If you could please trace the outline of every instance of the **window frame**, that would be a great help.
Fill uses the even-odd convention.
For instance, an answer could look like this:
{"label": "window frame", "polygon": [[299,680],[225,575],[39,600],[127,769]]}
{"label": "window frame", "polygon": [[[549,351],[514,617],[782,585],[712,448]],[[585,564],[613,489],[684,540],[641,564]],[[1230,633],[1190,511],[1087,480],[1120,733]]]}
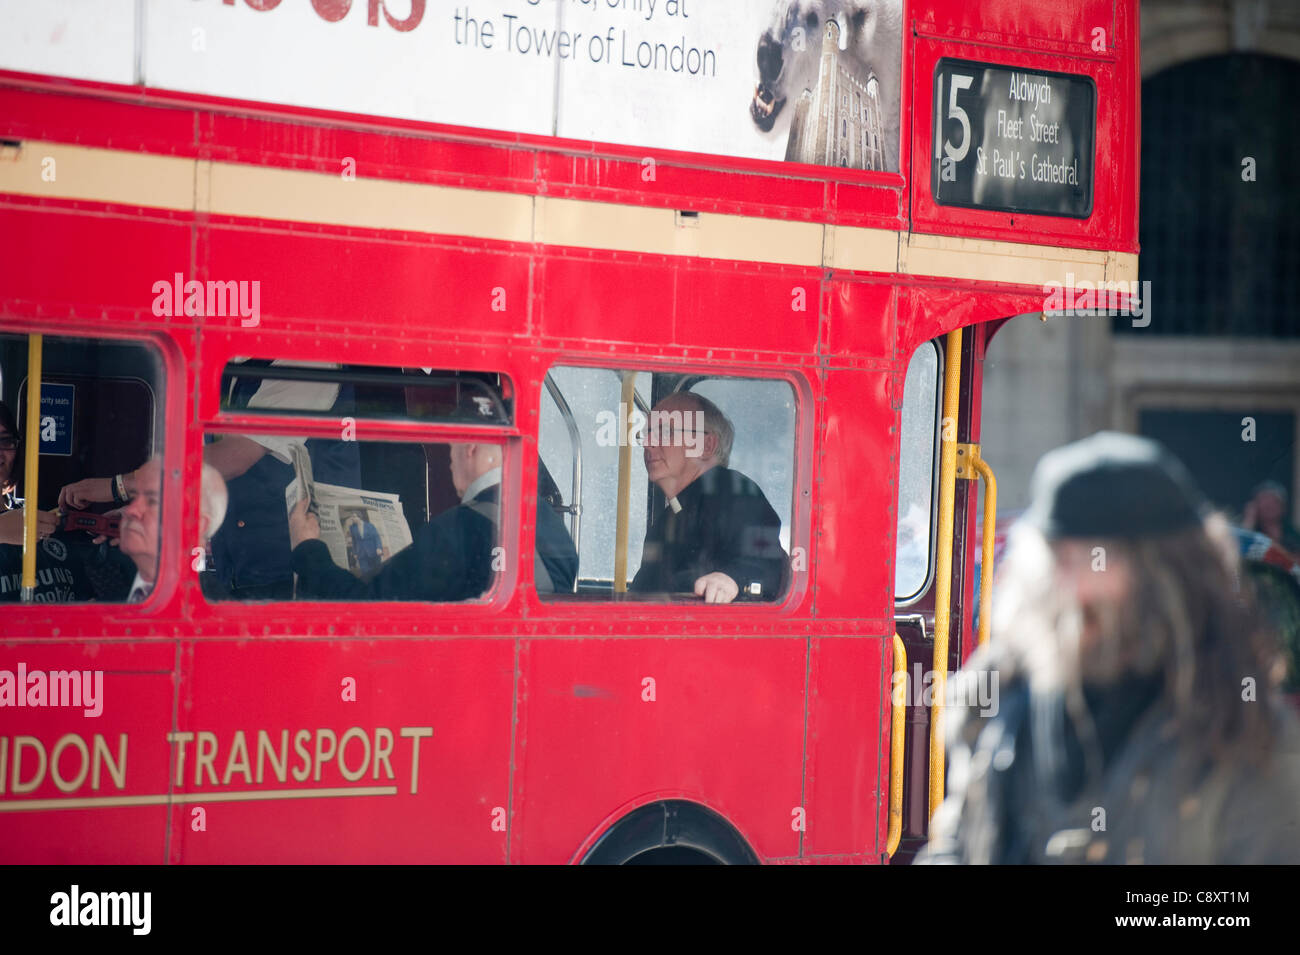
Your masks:
{"label": "window frame", "polygon": [[[149,620],[174,599],[181,586],[180,558],[190,552],[180,544],[191,527],[189,508],[185,501],[183,460],[187,426],[187,362],[175,340],[166,333],[131,327],[113,328],[82,322],[50,327],[26,318],[0,327],[0,335],[29,339],[33,334],[42,336],[43,355],[51,340],[74,339],[94,343],[141,347],[150,353],[158,369],[158,382],[143,381],[150,393],[154,418],[149,422],[151,455],[160,455],[163,468],[159,517],[158,568],[154,586],[144,600],[135,605],[125,601],[83,601],[60,603],[12,603],[6,611],[18,623],[24,614],[33,614],[46,621],[53,613],[73,626],[83,620],[95,628],[107,617],[117,621],[125,613],[128,626],[144,626],[143,632],[126,631],[135,639],[175,639],[171,632],[156,633],[149,630]],[[24,369],[19,386],[25,388],[30,378],[29,369]],[[197,505],[192,529],[197,536]],[[15,418],[21,418],[21,409],[14,407]],[[42,383],[47,365],[42,360]]]}
{"label": "window frame", "polygon": [[[534,452],[541,461],[541,403],[550,399],[544,381],[557,367],[587,368],[617,373],[627,371],[655,375],[673,375],[688,379],[725,378],[783,382],[790,387],[794,404],[790,522],[790,558],[801,547],[804,553],[804,570],[791,569],[790,582],[781,598],[775,601],[737,600],[725,605],[708,605],[700,601],[675,600],[652,596],[639,599],[636,595],[540,594],[535,586],[524,588],[529,607],[564,616],[589,615],[593,608],[620,608],[614,612],[624,616],[649,614],[675,616],[705,608],[706,614],[725,611],[771,615],[789,615],[802,604],[810,588],[812,571],[811,512],[815,403],[812,387],[802,368],[765,368],[728,364],[707,364],[688,358],[673,362],[651,361],[632,357],[583,354],[554,354],[541,374]],[[561,478],[551,474],[562,487]],[[536,527],[533,523],[534,547]]]}
{"label": "window frame", "polygon": [[[233,617],[246,614],[249,607],[268,607],[277,613],[298,608],[317,610],[328,609],[336,616],[355,611],[366,613],[380,607],[402,619],[409,613],[427,615],[432,609],[452,620],[468,614],[476,617],[505,607],[519,586],[519,561],[508,559],[512,552],[519,556],[520,526],[523,518],[521,489],[523,440],[519,424],[518,385],[513,374],[504,369],[463,369],[499,375],[511,394],[509,424],[476,424],[462,422],[349,414],[357,444],[443,444],[477,442],[501,444],[503,451],[500,506],[496,545],[505,548],[507,559],[504,571],[493,573],[491,587],[477,599],[448,602],[417,600],[323,600],[303,597],[284,600],[199,599],[209,613]],[[230,358],[219,361],[200,387],[200,408],[211,409],[209,414],[197,413],[194,427],[201,445],[205,436],[223,434],[285,436],[339,440],[339,419],[311,411],[222,408],[222,383]],[[228,350],[250,358],[348,364],[318,355],[302,358],[291,353],[272,356],[233,348]],[[201,453],[186,474],[198,488],[202,466]],[[399,368],[406,366],[367,365],[368,369]],[[347,369],[318,369],[346,373]],[[273,373],[264,377],[279,381]],[[216,400],[203,402],[205,396]]]}
{"label": "window frame", "polygon": [[[934,348],[937,362],[936,375],[935,414],[934,418],[928,546],[927,555],[927,572],[918,590],[913,594],[901,598],[895,593],[893,598],[895,611],[913,607],[925,599],[932,587],[936,573],[937,525],[942,438],[944,379],[946,364],[945,344],[938,339],[931,339],[919,345],[908,359],[908,367],[922,349],[928,346]],[[895,507],[894,548],[894,568],[896,573],[898,556],[898,522],[901,518],[902,466],[902,405],[900,404],[898,418],[900,476]],[[905,367],[902,377],[905,391],[907,371]],[[907,396],[905,392],[902,398],[905,404]]]}

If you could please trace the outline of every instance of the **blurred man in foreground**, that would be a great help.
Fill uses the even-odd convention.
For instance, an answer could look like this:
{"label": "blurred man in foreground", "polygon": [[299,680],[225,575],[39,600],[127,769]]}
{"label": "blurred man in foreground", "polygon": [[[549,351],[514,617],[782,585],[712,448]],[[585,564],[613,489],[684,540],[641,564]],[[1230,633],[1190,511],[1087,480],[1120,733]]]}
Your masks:
{"label": "blurred man in foreground", "polygon": [[[932,821],[931,842],[918,861],[988,863],[1248,863],[1300,861],[1300,738],[1294,716],[1281,705],[1275,686],[1281,675],[1279,652],[1238,591],[1234,545],[1221,519],[1207,515],[1203,499],[1180,463],[1152,441],[1103,432],[1045,455],[1034,474],[1032,506],[1012,534],[996,593],[992,643],[973,655],[957,681],[975,679],[981,669],[996,669],[1002,694],[994,715],[981,718],[974,709],[950,711],[948,797]],[[973,699],[955,685],[954,699]]]}

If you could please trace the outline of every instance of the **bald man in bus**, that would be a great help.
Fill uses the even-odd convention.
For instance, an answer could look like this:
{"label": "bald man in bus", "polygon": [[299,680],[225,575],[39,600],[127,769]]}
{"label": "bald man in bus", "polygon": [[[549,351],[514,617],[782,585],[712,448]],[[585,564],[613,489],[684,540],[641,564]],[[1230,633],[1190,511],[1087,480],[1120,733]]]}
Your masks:
{"label": "bald man in bus", "polygon": [[[485,443],[457,443],[449,445],[452,482],[462,502],[423,525],[413,535],[413,543],[386,561],[372,579],[362,580],[335,564],[320,537],[319,523],[304,499],[289,516],[293,566],[298,578],[298,596],[317,599],[462,601],[479,598],[490,588],[494,572],[500,567],[493,554],[498,540],[502,446]],[[539,502],[534,568],[536,588],[544,592],[571,591],[578,567],[577,553],[559,515],[543,502]]]}
{"label": "bald man in bus", "polygon": [[734,425],[711,400],[692,392],[678,392],[661,401],[651,412],[643,456],[649,479],[659,487],[666,500],[665,510],[647,529],[640,567],[629,587],[634,592],[691,592],[708,603],[729,603],[739,598],[773,601],[779,598],[788,580],[789,561],[780,541],[781,520],[756,483],[728,466],[734,437]]}

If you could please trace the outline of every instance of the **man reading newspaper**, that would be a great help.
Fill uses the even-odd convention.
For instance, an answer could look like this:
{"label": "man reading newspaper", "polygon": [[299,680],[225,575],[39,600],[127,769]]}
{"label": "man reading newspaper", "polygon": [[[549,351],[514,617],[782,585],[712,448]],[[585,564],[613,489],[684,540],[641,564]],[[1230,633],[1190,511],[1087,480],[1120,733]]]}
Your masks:
{"label": "man reading newspaper", "polygon": [[[495,568],[493,552],[497,536],[502,449],[496,444],[460,443],[450,445],[450,470],[454,486],[462,501],[419,528],[411,546],[396,552],[371,579],[362,580],[343,569],[347,555],[333,555],[322,539],[329,510],[322,508],[320,520],[310,512],[307,499],[292,501],[289,522],[299,597],[322,599],[380,599],[448,602],[475,599],[489,590]],[[578,556],[566,529],[553,507],[539,506],[534,580],[539,591],[570,591],[578,568]]]}
{"label": "man reading newspaper", "polygon": [[[314,519],[316,540],[324,549],[328,561],[347,576],[369,578],[379,571],[383,558],[407,548],[413,539],[398,495],[337,486],[313,480],[311,458],[302,445],[292,448],[294,479],[285,489],[285,500],[290,522],[291,546],[297,547],[300,539],[294,536],[293,515],[297,509],[307,510]],[[328,596],[332,594],[315,592],[298,574],[297,597]],[[342,568],[356,567],[355,575]]]}

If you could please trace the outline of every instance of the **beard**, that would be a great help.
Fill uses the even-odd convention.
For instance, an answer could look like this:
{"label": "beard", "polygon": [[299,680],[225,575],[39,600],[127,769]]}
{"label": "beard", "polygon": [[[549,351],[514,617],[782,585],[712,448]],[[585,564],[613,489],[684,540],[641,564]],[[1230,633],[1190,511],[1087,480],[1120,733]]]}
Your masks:
{"label": "beard", "polygon": [[1132,599],[1120,601],[1096,600],[1069,608],[1062,619],[1062,628],[1059,632],[1068,645],[1062,647],[1068,660],[1073,655],[1080,683],[1097,686],[1114,684],[1134,676],[1148,676],[1159,670],[1163,655],[1162,628],[1152,620],[1144,625]]}

